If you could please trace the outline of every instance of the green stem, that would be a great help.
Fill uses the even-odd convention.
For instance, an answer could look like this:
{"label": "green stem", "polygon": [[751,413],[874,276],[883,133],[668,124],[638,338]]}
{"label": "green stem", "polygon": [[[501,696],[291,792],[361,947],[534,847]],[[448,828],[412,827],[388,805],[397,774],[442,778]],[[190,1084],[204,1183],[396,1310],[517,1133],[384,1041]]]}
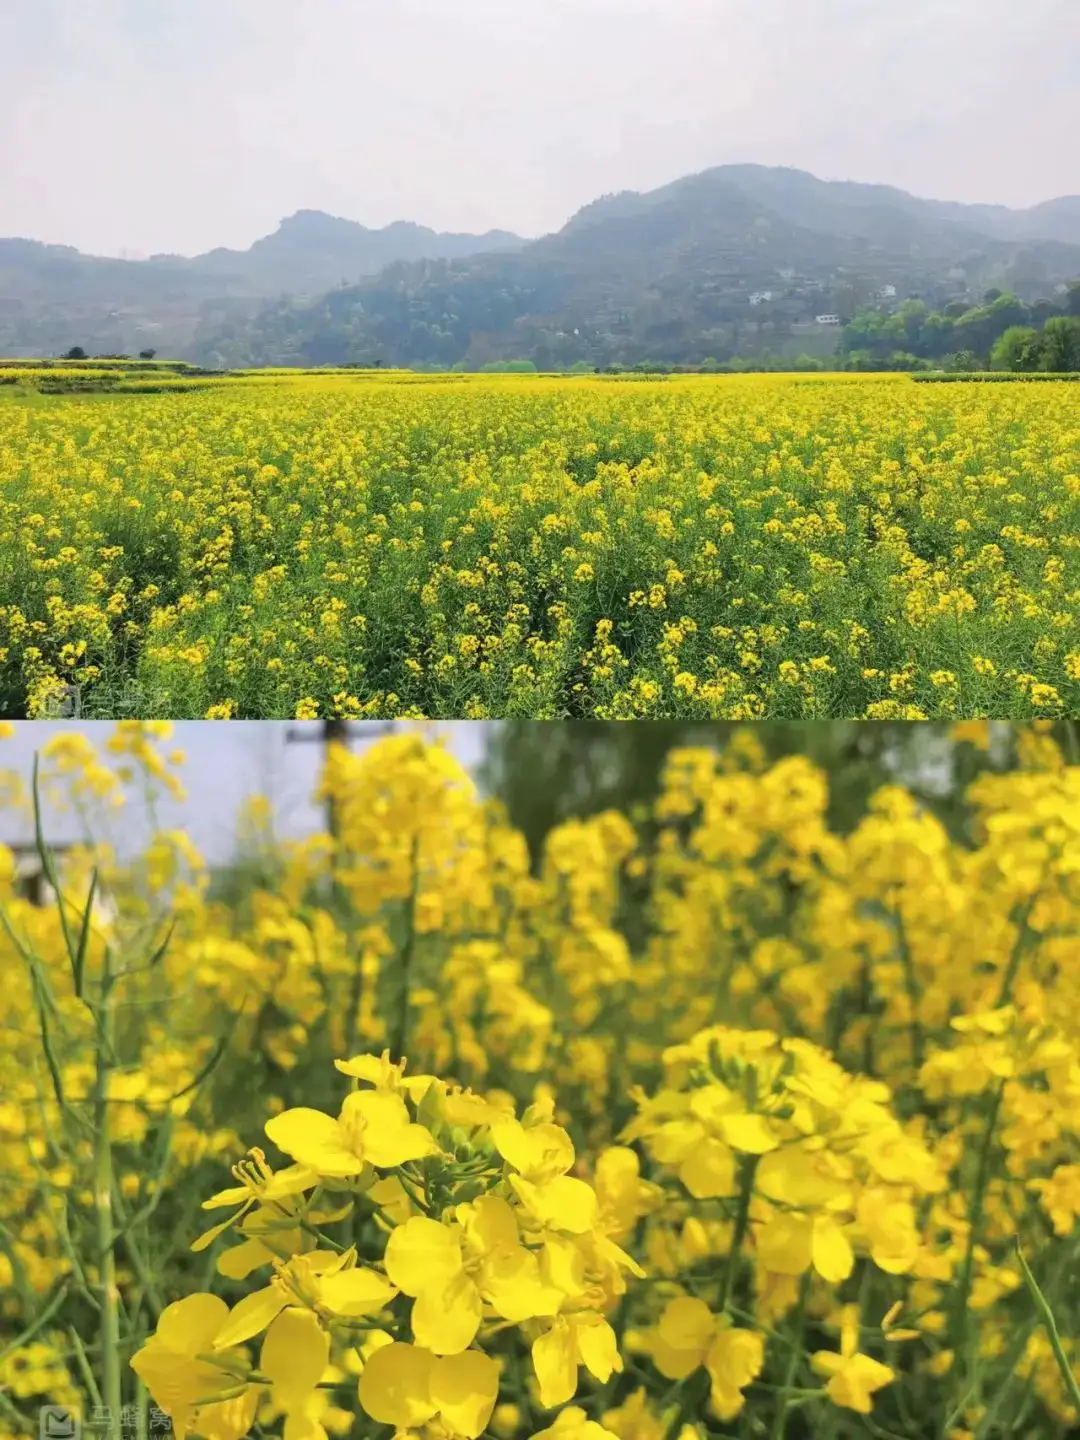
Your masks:
{"label": "green stem", "polygon": [[1046,1332],[1072,1406],[1080,1413],[1080,1387],[1064,1350],[1053,1313],[1024,1256],[1017,1238],[1016,1252],[1025,1283],[1032,1297]]}
{"label": "green stem", "polygon": [[737,1209],[732,1239],[717,1309],[720,1314],[726,1309],[733,1290],[742,1246],[749,1226],[749,1212],[758,1160],[758,1156],[748,1155],[741,1159],[740,1186]]}
{"label": "green stem", "polygon": [[408,1045],[410,1020],[411,978],[416,946],[416,909],[419,896],[420,880],[419,870],[420,854],[419,833],[412,845],[412,881],[406,919],[407,927],[401,962],[399,1012],[391,1049],[391,1058],[400,1062],[405,1059]]}
{"label": "green stem", "polygon": [[966,1347],[968,1336],[968,1305],[973,1279],[974,1253],[978,1240],[978,1231],[982,1215],[990,1169],[994,1133],[1003,1097],[1005,1083],[1003,1079],[995,1089],[979,1154],[969,1219],[969,1231],[961,1270],[954,1314],[957,1328],[957,1355],[962,1355]]}
{"label": "green stem", "polygon": [[782,1387],[778,1396],[769,1440],[783,1440],[785,1430],[789,1401],[793,1396],[795,1376],[802,1356],[802,1334],[812,1275],[812,1270],[807,1270],[802,1279],[797,1305],[793,1315],[792,1325],[794,1340],[788,1359]]}
{"label": "green stem", "polygon": [[[1001,1358],[1000,1371],[1006,1377],[981,1418],[976,1433],[975,1440],[988,1440],[994,1423],[1011,1391],[1012,1384],[1017,1377],[1017,1366],[1039,1321],[1038,1316],[1021,1330],[1017,1332],[1009,1348]],[[1062,1286],[1069,1283],[1077,1255],[1077,1247],[1073,1247],[1065,1257],[1056,1256],[1051,1278],[1042,1293],[1048,1306],[1055,1302]],[[1030,1386],[1035,1372],[1031,1371],[1027,1378]]]}
{"label": "green stem", "polygon": [[137,1380],[136,1387],[136,1440],[148,1440],[149,1432],[149,1393],[141,1380]]}
{"label": "green stem", "polygon": [[1002,1008],[1010,1002],[1012,989],[1026,946],[1029,933],[1028,921],[1034,905],[1034,896],[1025,903],[1020,915],[1017,934],[1002,982],[996,1008]]}
{"label": "green stem", "polygon": [[68,1281],[64,1277],[57,1285],[55,1291],[39,1316],[16,1337],[13,1341],[0,1351],[0,1363],[7,1359],[7,1357],[27,1344],[43,1328],[62,1305],[68,1290]]}
{"label": "green stem", "polygon": [[119,1311],[112,1200],[114,1181],[111,1144],[111,1122],[108,1097],[109,1080],[114,1052],[114,1019],[112,1001],[111,959],[107,950],[103,964],[98,1006],[99,1038],[94,1095],[94,1202],[99,1273],[102,1399],[111,1419],[107,1440],[116,1440],[122,1404],[122,1378]]}
{"label": "green stem", "polygon": [[924,1057],[923,1035],[918,1016],[919,993],[914,961],[901,912],[898,905],[896,913],[900,951],[910,1012],[910,1022],[912,1057],[913,1066],[916,1074],[921,1070]]}
{"label": "green stem", "polygon": [[865,955],[859,971],[860,990],[858,1012],[867,1024],[863,1038],[862,1070],[865,1075],[873,1077],[875,1064],[874,1045],[874,1028],[871,1022],[871,1009],[873,997],[873,989],[870,957]]}
{"label": "green stem", "polygon": [[87,1355],[86,1349],[74,1325],[69,1325],[66,1330],[73,1347],[72,1354],[75,1360],[92,1403],[97,1406],[102,1406],[102,1396]]}

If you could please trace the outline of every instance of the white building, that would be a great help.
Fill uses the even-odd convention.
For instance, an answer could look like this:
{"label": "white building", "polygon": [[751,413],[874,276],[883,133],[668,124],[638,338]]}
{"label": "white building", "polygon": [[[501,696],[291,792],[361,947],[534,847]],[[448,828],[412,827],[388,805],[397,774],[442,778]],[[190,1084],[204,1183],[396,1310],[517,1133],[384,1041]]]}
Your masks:
{"label": "white building", "polygon": [[888,284],[879,290],[878,297],[883,300],[895,298],[897,293],[896,286]]}
{"label": "white building", "polygon": [[833,314],[824,314],[816,316],[816,323],[820,325],[837,326],[841,325],[841,316]]}
{"label": "white building", "polygon": [[769,290],[751,293],[749,297],[750,304],[755,306],[763,302],[772,301],[774,292]]}
{"label": "white building", "polygon": [[[0,840],[0,850],[7,850],[13,859],[11,884],[14,894],[38,908],[53,908],[56,904],[57,896],[45,873],[35,844],[23,843],[5,843]],[[100,887],[95,891],[92,918],[98,925],[109,927],[117,920],[117,907],[112,897],[102,891]],[[53,858],[56,863],[71,847],[65,844],[49,847]],[[69,899],[78,903],[78,897],[69,895]]]}

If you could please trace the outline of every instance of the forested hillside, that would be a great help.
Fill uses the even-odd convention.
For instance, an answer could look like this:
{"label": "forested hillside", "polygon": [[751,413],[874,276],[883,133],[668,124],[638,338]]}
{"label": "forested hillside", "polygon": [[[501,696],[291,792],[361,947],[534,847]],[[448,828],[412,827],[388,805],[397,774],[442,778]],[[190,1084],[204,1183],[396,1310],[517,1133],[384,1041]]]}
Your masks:
{"label": "forested hillside", "polygon": [[1024,211],[921,200],[888,187],[822,181],[797,170],[733,165],[691,176],[647,194],[627,193],[602,198],[581,210],[558,232],[513,251],[392,266],[370,279],[302,304],[279,298],[253,318],[236,317],[202,342],[196,356],[206,364],[336,364],[475,368],[512,358],[531,360],[540,369],[650,362],[694,365],[741,355],[835,355],[840,326],[872,303],[888,313],[912,297],[933,311],[954,302],[969,310],[990,287],[1053,306],[1080,269],[1080,203],[1068,198]]}

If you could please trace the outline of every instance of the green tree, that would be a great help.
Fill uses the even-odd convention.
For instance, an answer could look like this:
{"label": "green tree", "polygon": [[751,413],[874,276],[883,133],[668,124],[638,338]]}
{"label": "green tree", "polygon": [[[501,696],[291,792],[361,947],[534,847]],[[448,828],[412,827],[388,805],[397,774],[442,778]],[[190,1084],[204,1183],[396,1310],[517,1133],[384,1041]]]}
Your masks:
{"label": "green tree", "polygon": [[1039,333],[1033,326],[1010,326],[996,341],[991,352],[991,368],[1013,371],[1033,371],[1039,368],[1041,341]]}
{"label": "green tree", "polygon": [[976,371],[980,368],[979,357],[970,349],[961,349],[949,358],[948,368],[955,371],[970,372]]}
{"label": "green tree", "polygon": [[1048,372],[1063,372],[1080,371],[1080,318],[1069,316],[1057,316],[1046,323],[1041,335],[1039,365],[1040,370]]}
{"label": "green tree", "polygon": [[80,346],[73,346],[62,358],[69,360],[83,360],[87,358],[86,352],[84,348]]}

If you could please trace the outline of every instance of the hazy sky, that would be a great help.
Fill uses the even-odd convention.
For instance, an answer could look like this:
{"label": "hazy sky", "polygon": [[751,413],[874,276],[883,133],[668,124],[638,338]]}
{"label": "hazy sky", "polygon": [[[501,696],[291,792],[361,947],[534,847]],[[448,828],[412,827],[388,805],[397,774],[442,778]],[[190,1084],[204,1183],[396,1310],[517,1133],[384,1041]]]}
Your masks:
{"label": "hazy sky", "polygon": [[[273,799],[278,834],[294,838],[323,828],[323,810],[310,801],[317,784],[322,746],[310,743],[286,743],[288,732],[319,735],[319,724],[302,725],[267,722],[202,722],[176,722],[172,738],[161,750],[185,750],[187,762],[176,771],[188,790],[184,802],[161,801],[158,819],[161,828],[185,828],[210,863],[225,861],[234,855],[237,813],[247,797],[261,793]],[[110,722],[33,722],[17,725],[15,736],[0,741],[0,770],[16,770],[29,787],[35,753],[55,732],[74,729],[86,734],[102,752],[106,764],[120,763],[103,752],[105,743],[116,727]],[[449,722],[435,727],[461,762],[472,772],[483,757],[490,726],[485,722]],[[118,825],[114,843],[127,854],[137,854],[151,828],[146,808],[136,796],[117,816]],[[81,838],[77,817],[45,807],[45,829],[48,842],[58,844]],[[27,843],[33,839],[32,822],[8,808],[0,808],[0,844]],[[359,723],[352,727],[354,750],[363,749],[366,731],[380,728]]]}
{"label": "hazy sky", "polygon": [[1071,137],[1080,132],[1080,0],[419,0],[0,0],[0,75],[5,139],[0,151],[0,233],[65,243],[99,254],[195,253],[221,244],[243,248],[299,208],[319,208],[374,226],[409,218],[447,231],[507,228],[532,236],[556,229],[583,203],[620,188],[647,189],[715,164],[744,161],[798,166],[826,178],[885,182],[934,198],[1025,204],[1080,190],[1080,164]]}

